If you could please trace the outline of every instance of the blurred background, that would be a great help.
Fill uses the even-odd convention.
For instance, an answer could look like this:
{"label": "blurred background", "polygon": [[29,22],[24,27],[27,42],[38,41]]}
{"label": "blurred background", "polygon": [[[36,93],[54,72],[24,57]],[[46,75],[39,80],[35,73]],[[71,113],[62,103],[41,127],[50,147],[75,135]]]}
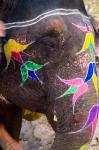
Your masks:
{"label": "blurred background", "polygon": [[85,5],[88,12],[90,14],[93,16],[95,16],[99,15],[99,0],[84,0]]}

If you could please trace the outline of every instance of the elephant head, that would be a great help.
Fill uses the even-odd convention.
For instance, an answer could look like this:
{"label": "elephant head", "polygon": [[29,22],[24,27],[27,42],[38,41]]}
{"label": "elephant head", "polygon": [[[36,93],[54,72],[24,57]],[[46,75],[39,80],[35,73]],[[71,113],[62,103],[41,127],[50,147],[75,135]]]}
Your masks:
{"label": "elephant head", "polygon": [[[25,1],[19,2],[11,15],[7,14],[4,18],[6,22],[7,35],[4,41],[3,51],[4,57],[2,61],[3,69],[0,74],[0,93],[5,96],[8,100],[20,107],[32,110],[33,111],[42,112],[47,115],[48,119],[56,133],[55,141],[51,149],[54,150],[77,150],[85,143],[90,139],[91,135],[91,129],[89,126],[92,122],[86,126],[84,125],[88,117],[88,115],[93,105],[97,103],[98,90],[97,79],[97,72],[95,63],[94,58],[94,52],[95,46],[93,29],[90,23],[89,18],[79,11],[72,8],[77,8],[79,1],[74,1],[74,7],[66,5],[66,1],[54,1],[53,2],[47,1],[42,1],[41,5],[35,1],[32,1],[35,3]],[[71,8],[73,9],[66,9]]]}

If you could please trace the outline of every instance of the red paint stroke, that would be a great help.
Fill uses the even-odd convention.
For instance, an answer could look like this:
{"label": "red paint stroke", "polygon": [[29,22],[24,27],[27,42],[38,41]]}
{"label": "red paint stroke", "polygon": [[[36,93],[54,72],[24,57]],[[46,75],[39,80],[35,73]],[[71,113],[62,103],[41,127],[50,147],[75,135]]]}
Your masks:
{"label": "red paint stroke", "polygon": [[18,62],[22,64],[23,64],[23,61],[20,53],[18,52],[14,52],[13,50],[12,54],[12,58]]}

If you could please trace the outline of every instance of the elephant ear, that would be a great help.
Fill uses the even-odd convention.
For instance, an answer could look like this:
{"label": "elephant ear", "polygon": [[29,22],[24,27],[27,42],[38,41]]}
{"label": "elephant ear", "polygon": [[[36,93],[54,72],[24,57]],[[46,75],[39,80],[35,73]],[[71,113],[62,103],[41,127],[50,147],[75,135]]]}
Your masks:
{"label": "elephant ear", "polygon": [[24,83],[28,78],[28,71],[25,65],[22,65],[20,69],[21,70],[22,82]]}

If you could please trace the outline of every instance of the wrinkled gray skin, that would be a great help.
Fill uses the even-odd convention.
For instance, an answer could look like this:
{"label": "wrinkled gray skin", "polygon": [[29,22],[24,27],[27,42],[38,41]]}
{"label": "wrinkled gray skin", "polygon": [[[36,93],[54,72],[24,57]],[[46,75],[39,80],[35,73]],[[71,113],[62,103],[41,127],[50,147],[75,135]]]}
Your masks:
{"label": "wrinkled gray skin", "polygon": [[[52,126],[56,133],[56,136],[53,144],[50,150],[78,150],[84,144],[90,140],[91,136],[91,129],[90,127],[81,133],[73,134],[68,134],[68,132],[80,130],[79,129],[83,126],[86,121],[88,116],[88,112],[93,104],[96,103],[96,93],[92,81],[89,82],[88,92],[79,98],[79,100],[76,104],[75,113],[73,116],[72,107],[72,96],[67,96],[63,98],[56,100],[56,97],[60,96],[65,91],[68,89],[68,86],[62,83],[57,77],[58,74],[62,78],[67,79],[71,79],[79,77],[85,78],[87,71],[87,66],[90,61],[90,57],[87,51],[80,55],[76,55],[77,52],[79,52],[83,45],[85,37],[85,34],[74,26],[71,24],[74,23],[79,25],[84,22],[80,15],[64,16],[51,16],[41,21],[37,24],[29,27],[23,28],[15,28],[7,31],[7,39],[12,39],[18,40],[19,38],[20,44],[22,40],[26,39],[26,43],[33,41],[35,42],[30,46],[29,45],[28,49],[24,51],[32,56],[22,58],[26,61],[29,59],[36,63],[41,64],[45,64],[43,63],[49,62],[49,64],[45,67],[39,71],[37,73],[40,78],[43,82],[42,84],[29,78],[27,82],[22,86],[20,86],[21,81],[20,66],[16,61],[14,66],[12,60],[7,70],[2,70],[6,65],[6,61],[3,55],[1,60],[0,87],[0,93],[8,100],[13,103],[22,108],[28,109],[37,112],[42,112],[46,114],[49,122]],[[54,113],[56,116],[58,121],[56,123],[54,120]]]}

